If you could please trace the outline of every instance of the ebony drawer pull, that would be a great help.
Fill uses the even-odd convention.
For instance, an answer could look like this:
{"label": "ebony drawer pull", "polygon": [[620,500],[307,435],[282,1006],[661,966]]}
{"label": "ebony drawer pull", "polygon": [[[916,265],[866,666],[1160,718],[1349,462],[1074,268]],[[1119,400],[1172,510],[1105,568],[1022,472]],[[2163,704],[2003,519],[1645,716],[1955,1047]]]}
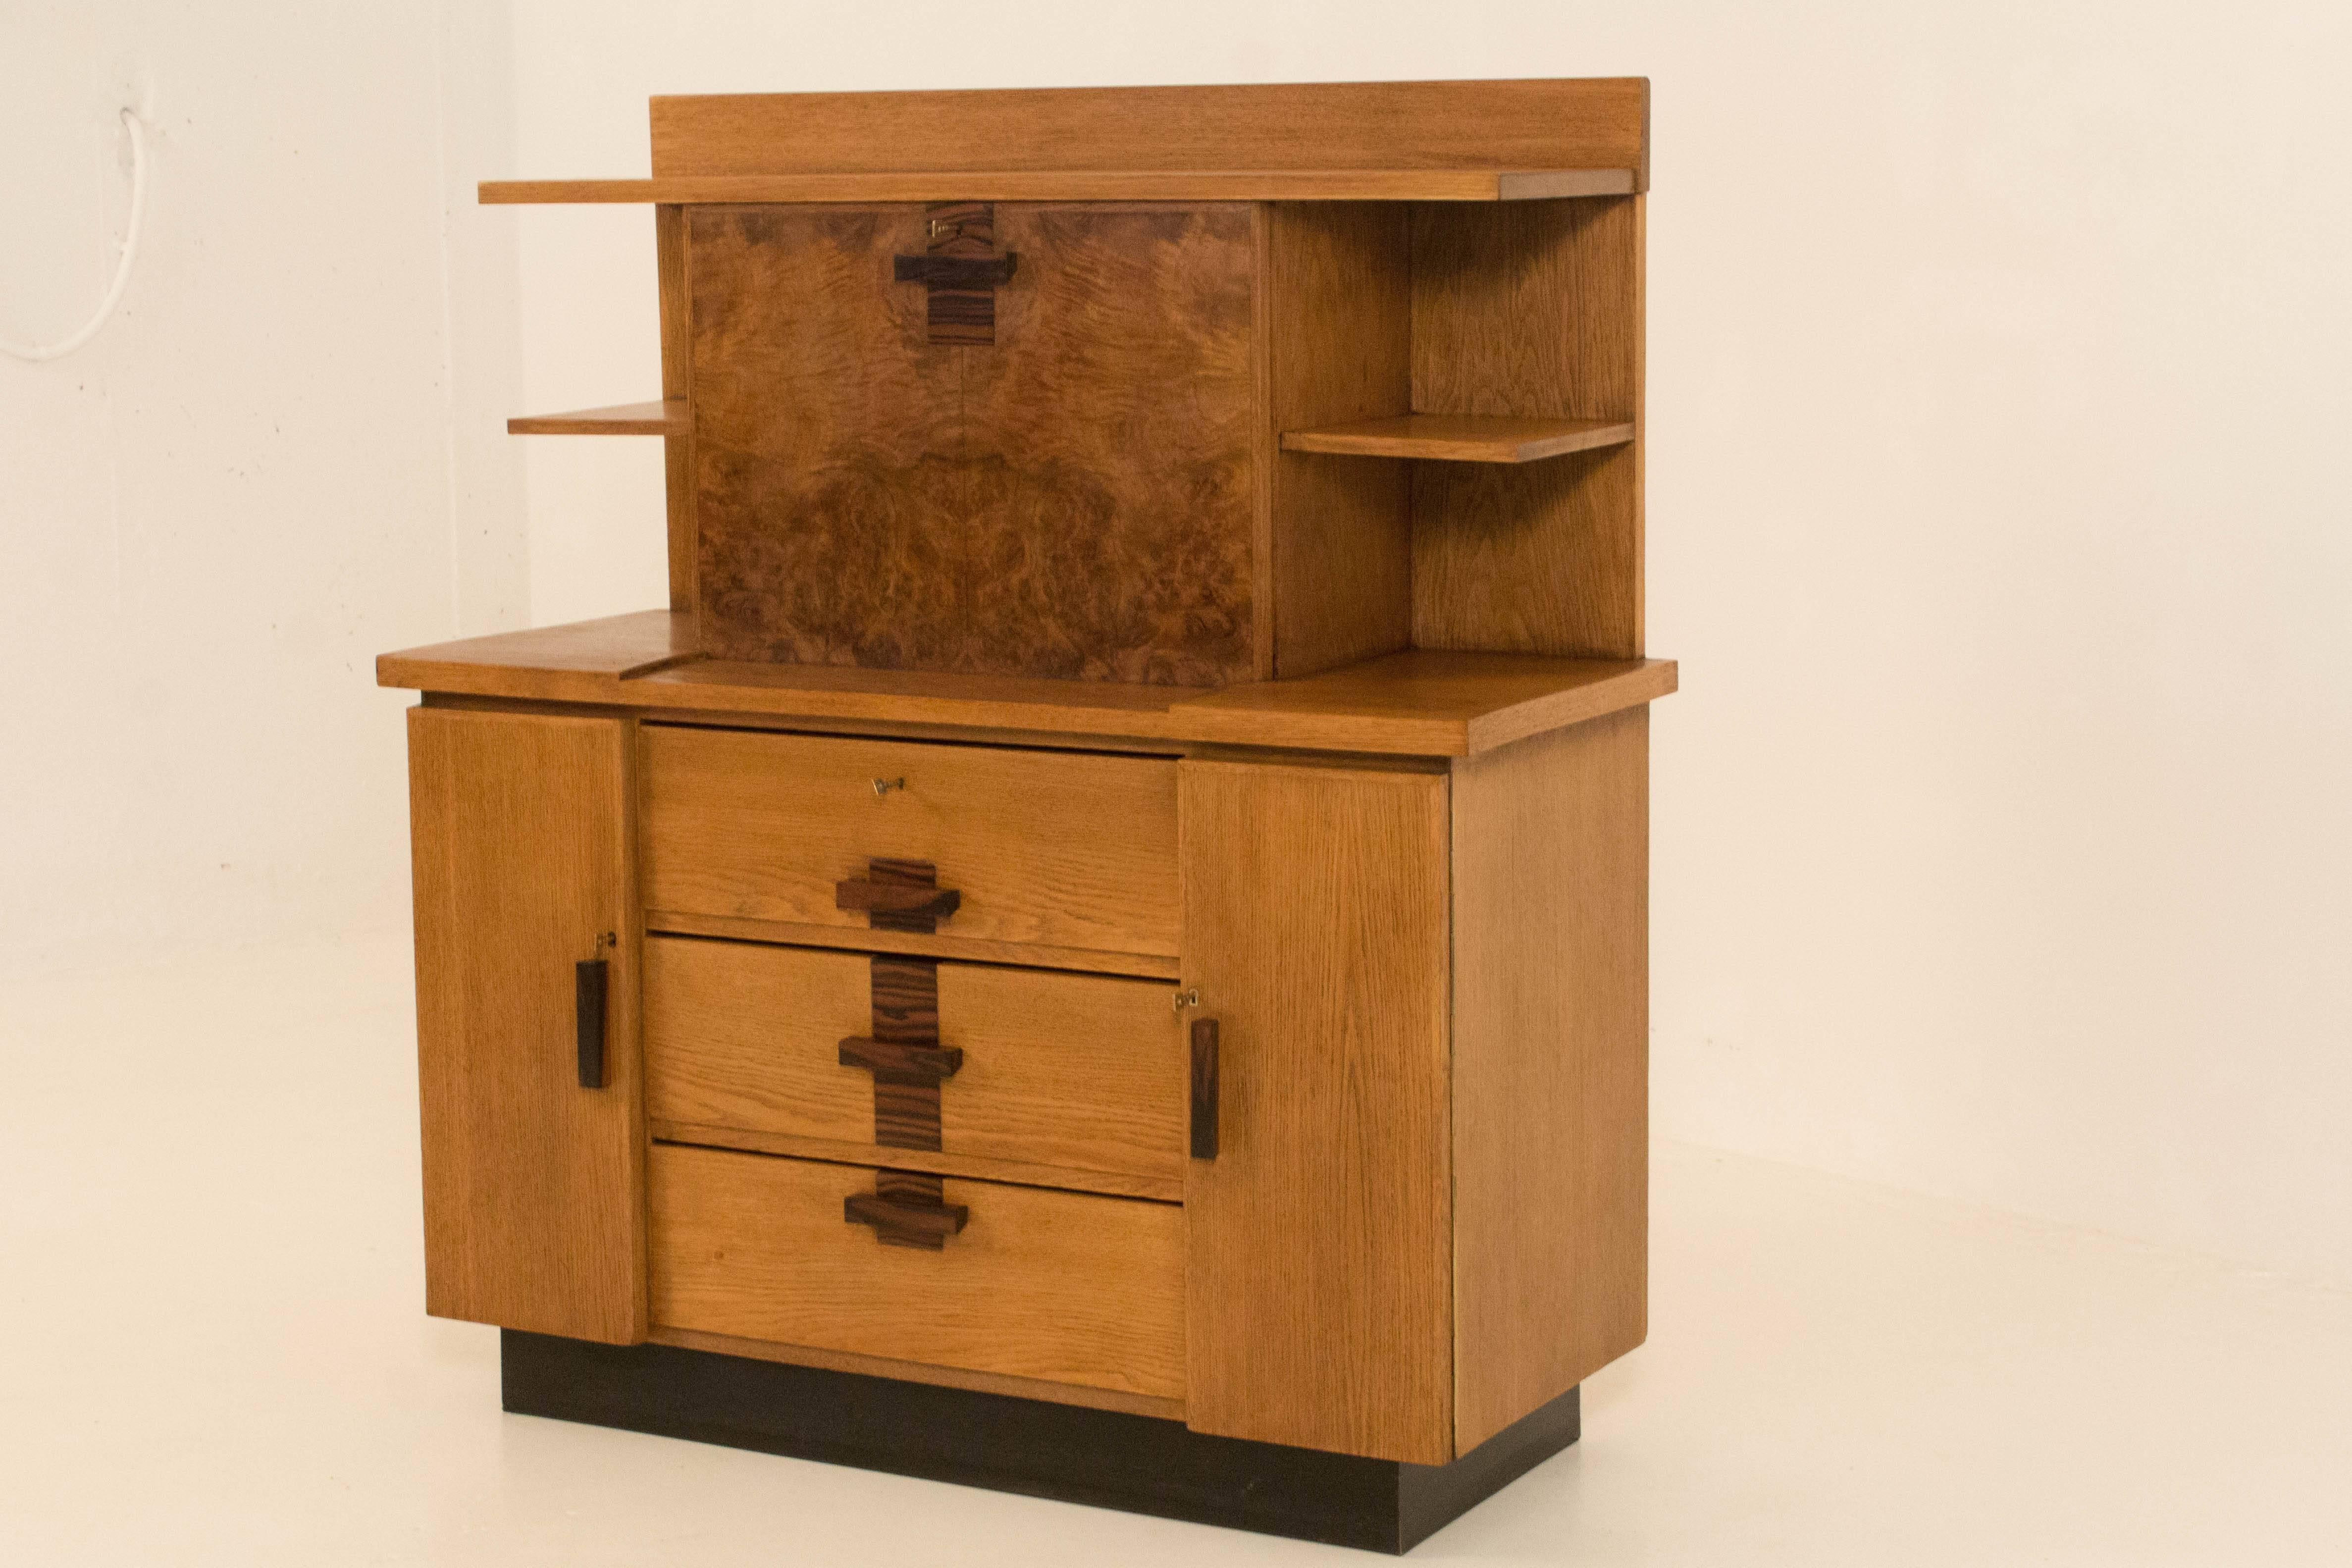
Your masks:
{"label": "ebony drawer pull", "polygon": [[865,877],[840,880],[835,885],[836,909],[866,914],[873,929],[929,933],[936,931],[937,922],[953,914],[961,905],[960,892],[937,886],[937,867],[930,861],[879,858],[869,858]]}
{"label": "ebony drawer pull", "polygon": [[942,1199],[942,1179],[935,1175],[887,1170],[877,1172],[877,1192],[848,1194],[844,1201],[845,1223],[871,1226],[882,1244],[940,1251],[947,1237],[963,1230],[970,1212],[965,1205],[946,1204]]}
{"label": "ebony drawer pull", "polygon": [[960,1047],[928,1047],[878,1040],[870,1037],[854,1037],[840,1040],[838,1058],[840,1066],[867,1069],[880,1076],[937,1080],[951,1077],[961,1068],[963,1054]]}
{"label": "ebony drawer pull", "polygon": [[1190,1152],[1192,1159],[1215,1160],[1219,1151],[1219,1024],[1215,1018],[1201,1018],[1191,1025],[1190,1111]]}
{"label": "ebony drawer pull", "polygon": [[894,279],[900,283],[920,283],[935,288],[961,290],[987,290],[1010,281],[1016,271],[1017,254],[1008,253],[994,257],[968,257],[898,255],[894,258]]}
{"label": "ebony drawer pull", "polygon": [[954,889],[854,879],[836,882],[836,906],[840,910],[940,920],[952,914],[960,906],[960,893]]}
{"label": "ebony drawer pull", "polygon": [[583,1089],[599,1089],[604,1087],[608,970],[606,960],[579,962],[575,967],[575,1019],[578,1085]]}

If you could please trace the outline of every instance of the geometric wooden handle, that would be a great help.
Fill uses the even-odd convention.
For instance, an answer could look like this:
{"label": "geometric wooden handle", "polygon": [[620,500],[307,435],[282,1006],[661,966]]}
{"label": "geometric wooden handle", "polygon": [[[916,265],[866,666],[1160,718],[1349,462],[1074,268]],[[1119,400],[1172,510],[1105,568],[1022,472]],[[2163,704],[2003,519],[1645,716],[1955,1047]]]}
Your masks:
{"label": "geometric wooden handle", "polygon": [[1190,1033],[1190,1155],[1196,1160],[1215,1160],[1219,1148],[1219,1024],[1213,1017],[1193,1020]]}
{"label": "geometric wooden handle", "polygon": [[1000,256],[972,258],[935,255],[894,257],[894,281],[919,283],[932,287],[958,290],[984,290],[1010,282],[1017,268],[1017,257],[1010,252]]}
{"label": "geometric wooden handle", "polygon": [[604,1087],[607,1015],[608,965],[604,960],[579,962],[575,966],[575,1026],[577,1081],[582,1089],[600,1089]]}
{"label": "geometric wooden handle", "polygon": [[960,893],[954,890],[855,878],[836,883],[836,909],[846,911],[925,917],[939,919],[952,914],[960,906]]}
{"label": "geometric wooden handle", "polygon": [[882,1244],[933,1250],[941,1250],[946,1237],[960,1232],[968,1221],[966,1205],[899,1199],[879,1194],[851,1194],[844,1199],[845,1222],[871,1226]]}
{"label": "geometric wooden handle", "polygon": [[839,1041],[838,1058],[840,1066],[867,1069],[880,1076],[936,1080],[952,1077],[961,1068],[963,1053],[960,1047],[922,1047],[854,1036]]}

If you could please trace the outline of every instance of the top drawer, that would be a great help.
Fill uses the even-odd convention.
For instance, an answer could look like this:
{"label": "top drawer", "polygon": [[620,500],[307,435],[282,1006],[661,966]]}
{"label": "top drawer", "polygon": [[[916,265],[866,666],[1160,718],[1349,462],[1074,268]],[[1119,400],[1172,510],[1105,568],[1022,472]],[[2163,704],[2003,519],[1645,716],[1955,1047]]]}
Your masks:
{"label": "top drawer", "polygon": [[[711,922],[753,922],[740,935],[981,954],[971,944],[1020,944],[1007,958],[1081,963],[1085,954],[1139,954],[1172,962],[1178,953],[1177,768],[1173,760],[649,725],[641,728],[645,908],[652,929],[712,930]],[[867,937],[869,914],[842,906],[837,885],[868,878],[873,859],[927,862],[959,906],[936,924],[937,937]]]}

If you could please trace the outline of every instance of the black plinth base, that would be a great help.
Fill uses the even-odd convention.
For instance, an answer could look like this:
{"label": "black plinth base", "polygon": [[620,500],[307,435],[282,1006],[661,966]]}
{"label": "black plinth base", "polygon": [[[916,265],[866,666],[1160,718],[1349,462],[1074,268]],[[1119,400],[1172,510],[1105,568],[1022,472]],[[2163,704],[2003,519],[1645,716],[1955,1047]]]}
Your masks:
{"label": "black plinth base", "polygon": [[1197,1434],[1172,1421],[662,1346],[614,1347],[505,1330],[502,1339],[504,1409],[788,1456],[1400,1554],[1579,1437],[1579,1391],[1572,1389],[1446,1467],[1425,1467]]}

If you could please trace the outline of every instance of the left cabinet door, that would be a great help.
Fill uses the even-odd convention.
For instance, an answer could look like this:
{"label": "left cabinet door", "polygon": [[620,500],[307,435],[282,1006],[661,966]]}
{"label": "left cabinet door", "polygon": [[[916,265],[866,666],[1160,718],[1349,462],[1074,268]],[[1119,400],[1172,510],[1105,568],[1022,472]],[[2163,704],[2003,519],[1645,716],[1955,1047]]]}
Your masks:
{"label": "left cabinet door", "polygon": [[[643,1341],[646,1327],[645,1152],[638,1033],[637,944],[631,912],[630,722],[626,720],[415,708],[409,721],[427,1310],[432,1314],[610,1343]],[[602,1028],[601,1087],[584,1087],[583,1032]],[[603,1017],[583,1019],[598,986],[579,966],[602,963]]]}

